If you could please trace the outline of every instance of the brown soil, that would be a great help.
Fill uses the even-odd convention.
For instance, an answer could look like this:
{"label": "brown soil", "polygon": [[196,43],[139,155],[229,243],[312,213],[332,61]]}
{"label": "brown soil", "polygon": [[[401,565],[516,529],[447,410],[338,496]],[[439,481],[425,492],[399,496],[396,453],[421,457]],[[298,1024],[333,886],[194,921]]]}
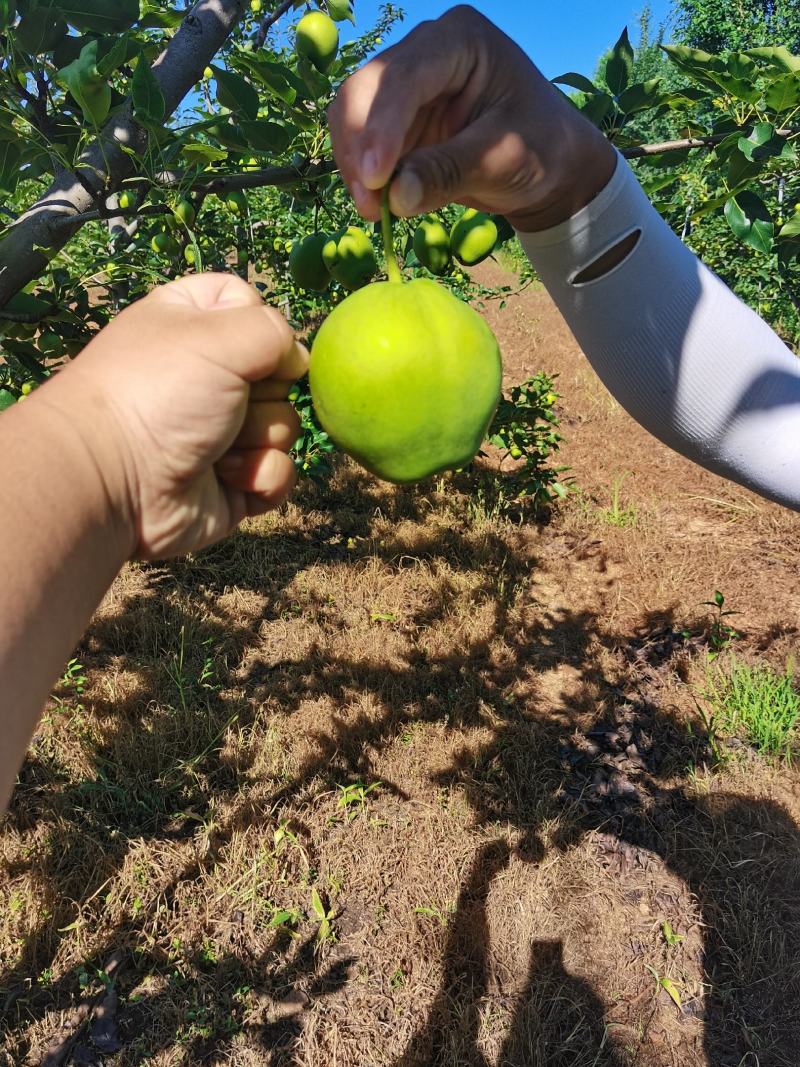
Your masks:
{"label": "brown soil", "polygon": [[[688,464],[636,427],[599,385],[545,293],[531,289],[485,311],[501,341],[509,383],[540,369],[559,374],[566,461],[578,489],[547,523],[519,525],[501,521],[446,481],[425,492],[388,489],[345,465],[325,490],[304,489],[286,514],[263,521],[197,559],[125,570],[102,606],[78,656],[87,669],[86,691],[62,684],[43,721],[0,836],[0,1021],[7,1063],[50,1063],[168,1064],[585,1067],[787,1067],[800,1065],[800,776],[784,763],[771,763],[733,740],[720,766],[699,714],[711,636],[708,601],[719,588],[734,611],[736,656],[782,668],[800,643],[800,519]],[[113,956],[119,999],[103,999],[98,973]],[[332,922],[330,937],[315,914],[313,890]],[[480,272],[486,283],[511,280],[494,265]]]}

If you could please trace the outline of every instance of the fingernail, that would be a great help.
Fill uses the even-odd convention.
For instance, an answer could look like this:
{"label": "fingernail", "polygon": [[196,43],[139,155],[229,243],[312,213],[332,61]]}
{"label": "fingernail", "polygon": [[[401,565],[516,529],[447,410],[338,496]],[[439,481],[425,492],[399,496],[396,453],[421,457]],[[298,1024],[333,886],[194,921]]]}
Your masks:
{"label": "fingernail", "polygon": [[400,216],[411,216],[417,214],[423,201],[424,191],[420,178],[411,170],[403,169],[391,187],[391,206],[394,213]]}
{"label": "fingernail", "polygon": [[361,168],[363,181],[368,185],[380,181],[380,160],[377,152],[373,149],[368,149],[364,154]]}

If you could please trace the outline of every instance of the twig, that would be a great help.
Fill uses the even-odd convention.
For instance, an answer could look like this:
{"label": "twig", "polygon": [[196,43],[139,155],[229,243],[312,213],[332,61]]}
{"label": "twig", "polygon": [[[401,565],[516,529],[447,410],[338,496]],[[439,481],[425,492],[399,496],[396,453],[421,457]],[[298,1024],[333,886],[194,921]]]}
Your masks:
{"label": "twig", "polygon": [[[712,148],[721,143],[731,135],[730,130],[728,133],[676,140],[630,147],[620,150],[624,158],[632,159],[697,148]],[[785,137],[800,133],[800,128],[794,128],[780,129],[775,131],[777,135]]]}
{"label": "twig", "polygon": [[254,39],[254,45],[256,50],[261,49],[265,42],[268,33],[270,29],[284,14],[290,10],[293,5],[293,0],[283,0],[283,2],[271,13],[264,18],[258,30]]}

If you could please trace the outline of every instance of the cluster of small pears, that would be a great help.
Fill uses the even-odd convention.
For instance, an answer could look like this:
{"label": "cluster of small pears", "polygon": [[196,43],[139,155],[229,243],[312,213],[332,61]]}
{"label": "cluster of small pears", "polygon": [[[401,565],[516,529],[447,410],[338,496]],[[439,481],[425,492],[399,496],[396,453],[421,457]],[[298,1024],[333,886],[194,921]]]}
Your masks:
{"label": "cluster of small pears", "polygon": [[[350,225],[332,236],[322,233],[311,234],[293,247],[289,261],[289,268],[293,279],[300,288],[318,292],[326,291],[333,279],[349,290],[355,290],[367,284],[377,273],[378,266],[372,243],[365,231]],[[490,215],[468,208],[449,231],[438,217],[429,215],[422,219],[414,233],[413,248],[419,262],[433,274],[439,276],[446,273],[454,257],[462,265],[475,266],[493,253],[498,241],[498,226]]]}

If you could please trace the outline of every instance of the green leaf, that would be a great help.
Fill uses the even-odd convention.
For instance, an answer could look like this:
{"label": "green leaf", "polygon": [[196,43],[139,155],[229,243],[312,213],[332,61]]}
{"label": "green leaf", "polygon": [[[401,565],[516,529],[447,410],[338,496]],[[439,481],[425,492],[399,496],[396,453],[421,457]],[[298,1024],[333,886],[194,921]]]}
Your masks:
{"label": "green leaf", "polygon": [[353,11],[353,5],[351,0],[327,0],[327,5],[328,13],[333,20],[337,22],[347,20],[355,25],[355,17]]}
{"label": "green leaf", "polygon": [[703,84],[714,88],[718,88],[718,83],[711,75],[725,72],[724,61],[719,57],[700,50],[681,45],[665,45],[662,49],[677,67]]}
{"label": "green leaf", "polygon": [[598,93],[598,94],[588,97],[580,109],[582,114],[591,122],[596,126],[600,127],[604,120],[613,112],[615,107],[613,98],[609,95],[604,93]]}
{"label": "green leaf", "polygon": [[778,46],[750,48],[745,54],[751,57],[763,59],[779,70],[791,72],[800,70],[800,57],[794,55],[783,45]]}
{"label": "green leaf", "polygon": [[324,921],[327,917],[327,913],[316,888],[314,886],[311,893],[311,902],[312,908],[315,914],[320,921]]}
{"label": "green leaf", "polygon": [[97,67],[98,40],[94,39],[83,47],[78,58],[57,72],[55,79],[69,91],[81,109],[85,118],[94,125],[99,126],[108,115],[111,105],[111,89],[106,80],[100,76]]}
{"label": "green leaf", "polygon": [[257,118],[260,103],[259,96],[255,88],[242,76],[214,65],[213,70],[215,76],[217,101],[221,106],[226,107],[237,114],[252,120]]}
{"label": "green leaf", "polygon": [[304,82],[306,87],[314,100],[319,100],[329,93],[331,88],[331,84],[327,77],[319,72],[309,61],[302,57],[298,58],[298,70]]}
{"label": "green leaf", "polygon": [[786,73],[775,79],[768,87],[765,94],[765,101],[767,106],[779,114],[794,109],[800,102],[800,73]]}
{"label": "green leaf", "polygon": [[137,25],[142,29],[161,28],[165,29],[176,28],[184,19],[186,12],[175,9],[162,9],[152,3],[143,3],[140,8],[140,17]]}
{"label": "green leaf", "polygon": [[16,4],[15,0],[0,0],[0,32],[4,31],[15,22],[16,15]]}
{"label": "green leaf", "polygon": [[297,85],[293,84],[291,71],[283,65],[278,63],[255,59],[245,54],[239,54],[236,59],[246,68],[252,79],[262,86],[271,94],[290,105],[296,101],[299,94]]}
{"label": "green leaf", "polygon": [[614,47],[606,66],[605,79],[611,93],[617,96],[625,90],[629,83],[633,70],[634,56],[633,49],[630,43],[626,26]]}
{"label": "green leaf", "polygon": [[679,1009],[682,1009],[682,1002],[680,994],[675,984],[670,978],[663,976],[664,977],[659,977],[658,982]]}
{"label": "green leaf", "polygon": [[782,238],[792,238],[800,236],[800,212],[796,212],[780,229],[778,236]]}
{"label": "green leaf", "polygon": [[53,63],[59,69],[66,67],[72,62],[79,57],[82,48],[92,39],[84,36],[64,36],[53,51]]}
{"label": "green leaf", "polygon": [[658,106],[665,101],[665,95],[660,90],[661,78],[655,78],[647,81],[629,86],[623,93],[619,95],[618,104],[620,109],[623,113],[628,114]]}
{"label": "green leaf", "polygon": [[166,106],[164,96],[149,64],[142,53],[140,53],[132,81],[131,92],[135,117],[147,123],[155,125],[160,124],[165,116]]}
{"label": "green leaf", "polygon": [[789,162],[796,160],[796,152],[793,145],[784,137],[777,134],[773,124],[762,122],[755,125],[751,134],[748,138],[741,137],[738,141],[738,148],[750,162],[758,162],[768,158],[777,157]]}
{"label": "green leaf", "polygon": [[105,79],[136,53],[130,51],[137,46],[126,34],[118,37],[104,40],[99,43],[98,50],[97,71]]}
{"label": "green leaf", "polygon": [[82,32],[113,34],[120,33],[130,28],[139,18],[139,0],[38,0],[37,11],[54,10],[72,26]]}
{"label": "green leaf", "polygon": [[220,121],[208,127],[208,135],[215,138],[225,147],[234,151],[242,152],[246,152],[249,147],[247,141],[239,127],[231,123],[224,121]]}
{"label": "green leaf", "polygon": [[53,307],[51,303],[31,293],[21,291],[11,296],[11,297],[0,311],[0,319],[4,310],[19,315],[24,315],[42,319],[53,311]]}
{"label": "green leaf", "polygon": [[259,120],[241,121],[240,128],[248,143],[249,147],[256,151],[268,151],[278,153],[284,152],[294,138],[297,132],[294,128],[266,120]]}
{"label": "green leaf", "polygon": [[182,154],[193,164],[220,162],[227,158],[227,151],[201,142],[190,142],[183,145],[181,149]]}
{"label": "green leaf", "polygon": [[766,253],[770,252],[773,246],[774,226],[770,213],[761,199],[755,194],[746,190],[727,201],[724,211],[726,219],[735,235],[744,243],[758,251]]}
{"label": "green leaf", "polygon": [[67,32],[67,26],[65,21],[50,11],[36,8],[25,15],[20,21],[13,33],[22,49],[32,55],[36,55],[51,51],[55,48]]}
{"label": "green leaf", "polygon": [[592,83],[589,79],[578,73],[569,72],[552,79],[554,83],[567,85],[582,92],[590,94],[600,93],[602,91]]}
{"label": "green leaf", "polygon": [[4,388],[0,388],[0,413],[17,403],[17,399],[13,393]]}
{"label": "green leaf", "polygon": [[745,53],[735,52],[726,57],[726,68],[728,72],[732,77],[740,79],[748,79],[753,77],[758,74],[759,69],[752,59],[748,57]]}
{"label": "green leaf", "polygon": [[19,167],[21,156],[21,151],[19,145],[15,140],[0,140],[0,191],[9,194],[13,193],[16,188],[19,177]]}

